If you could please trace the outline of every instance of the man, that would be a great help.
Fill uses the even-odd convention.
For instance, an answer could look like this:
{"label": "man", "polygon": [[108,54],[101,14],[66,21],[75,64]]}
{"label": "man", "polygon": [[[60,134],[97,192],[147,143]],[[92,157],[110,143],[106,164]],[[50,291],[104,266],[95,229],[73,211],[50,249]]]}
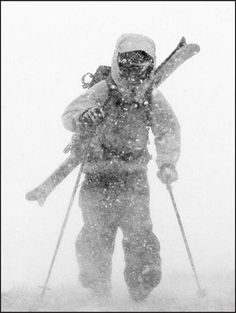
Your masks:
{"label": "man", "polygon": [[145,299],[153,289],[160,283],[161,275],[160,242],[152,231],[152,223],[149,210],[149,187],[147,177],[147,166],[150,156],[147,149],[149,129],[153,131],[157,155],[156,162],[159,169],[158,176],[163,183],[171,183],[177,179],[177,173],[175,168],[180,152],[180,127],[174,113],[160,91],[153,89],[153,77],[156,59],[154,42],[148,37],[137,34],[124,34],[118,40],[112,61],[111,74],[106,80],[102,80],[72,102],[66,109],[62,117],[65,128],[76,133],[82,138],[89,143],[88,153],[84,168],[85,178],[80,191],[80,206],[82,210],[84,225],[76,241],[76,253],[80,269],[79,278],[83,286],[89,288],[98,296],[110,296],[111,286],[112,257],[117,229],[120,227],[123,233],[123,244],[125,259],[124,277],[131,297],[138,302]]}

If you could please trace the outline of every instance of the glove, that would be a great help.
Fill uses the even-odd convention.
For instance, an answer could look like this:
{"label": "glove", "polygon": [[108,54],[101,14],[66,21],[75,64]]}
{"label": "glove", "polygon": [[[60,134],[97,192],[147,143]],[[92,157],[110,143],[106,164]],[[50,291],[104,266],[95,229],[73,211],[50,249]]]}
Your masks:
{"label": "glove", "polygon": [[90,126],[96,125],[103,120],[103,119],[105,115],[104,110],[101,108],[90,108],[87,110],[82,114],[78,116],[75,116],[74,119],[77,126],[79,122],[81,124],[84,126]]}
{"label": "glove", "polygon": [[178,178],[178,174],[175,168],[172,164],[163,164],[157,174],[158,178],[160,179],[162,183],[167,184],[169,184],[177,180]]}

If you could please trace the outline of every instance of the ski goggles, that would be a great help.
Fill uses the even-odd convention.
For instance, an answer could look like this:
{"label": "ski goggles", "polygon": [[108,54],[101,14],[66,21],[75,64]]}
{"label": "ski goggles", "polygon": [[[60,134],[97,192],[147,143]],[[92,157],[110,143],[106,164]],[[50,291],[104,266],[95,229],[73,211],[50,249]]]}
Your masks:
{"label": "ski goggles", "polygon": [[145,52],[143,51],[137,50],[139,51],[134,51],[122,53],[118,53],[118,59],[117,57],[118,65],[121,77],[127,79],[131,78],[135,80],[136,81],[143,80],[149,78],[152,71],[153,71],[154,65],[154,61],[152,57]]}

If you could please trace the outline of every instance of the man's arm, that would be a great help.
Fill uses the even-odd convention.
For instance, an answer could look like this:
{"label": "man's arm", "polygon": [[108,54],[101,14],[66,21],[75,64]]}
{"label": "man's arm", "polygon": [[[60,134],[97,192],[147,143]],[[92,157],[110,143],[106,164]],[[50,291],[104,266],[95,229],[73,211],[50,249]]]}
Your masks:
{"label": "man's arm", "polygon": [[180,126],[175,114],[171,108],[169,104],[160,91],[156,90],[153,95],[153,106],[151,114],[151,124],[152,131],[154,135],[154,141],[155,143],[157,156],[156,161],[157,165],[160,170],[158,177],[165,183],[168,182],[167,175],[172,176],[171,180],[173,181],[177,179],[177,173],[175,167],[180,155],[181,136],[180,135]]}
{"label": "man's arm", "polygon": [[80,127],[81,116],[87,112],[91,109],[96,109],[102,106],[107,97],[108,91],[107,85],[105,81],[101,81],[92,87],[87,91],[74,100],[71,104],[68,105],[64,112],[62,116],[62,121],[65,128],[70,131],[75,132],[80,131]]}

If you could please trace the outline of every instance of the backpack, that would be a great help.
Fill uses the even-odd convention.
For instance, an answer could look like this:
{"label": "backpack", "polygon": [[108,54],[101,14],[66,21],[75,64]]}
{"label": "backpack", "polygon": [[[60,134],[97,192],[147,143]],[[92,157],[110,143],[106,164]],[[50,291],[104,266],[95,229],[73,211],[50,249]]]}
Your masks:
{"label": "backpack", "polygon": [[[99,82],[106,79],[110,75],[111,71],[111,67],[110,66],[100,65],[97,69],[95,73],[96,74],[93,74],[89,72],[83,75],[81,80],[82,84],[82,86],[84,89],[88,89],[90,88]],[[87,76],[89,76],[90,77],[90,81],[86,82]]]}

